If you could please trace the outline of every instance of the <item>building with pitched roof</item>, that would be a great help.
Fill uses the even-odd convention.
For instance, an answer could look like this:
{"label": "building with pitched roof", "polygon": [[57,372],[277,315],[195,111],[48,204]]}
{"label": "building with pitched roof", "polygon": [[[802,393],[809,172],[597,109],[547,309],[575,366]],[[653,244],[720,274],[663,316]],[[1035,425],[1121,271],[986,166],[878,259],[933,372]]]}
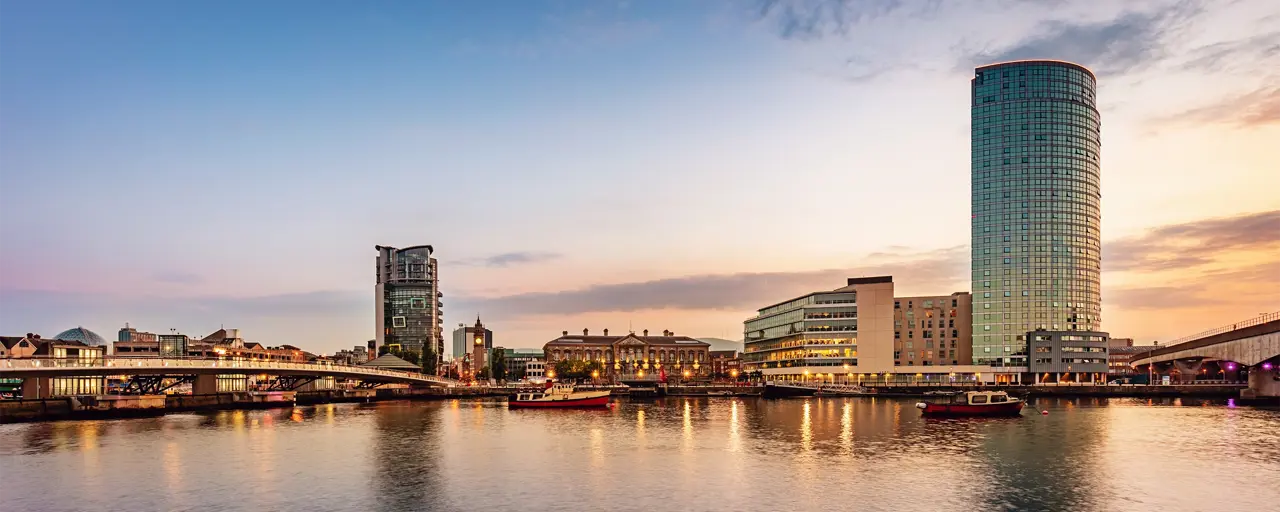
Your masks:
{"label": "building with pitched roof", "polygon": [[678,336],[673,332],[664,330],[661,336],[650,336],[647,329],[638,335],[632,332],[622,335],[609,336],[609,329],[604,329],[602,335],[590,335],[588,328],[583,330],[583,335],[570,335],[568,331],[563,331],[561,336],[546,343],[544,349],[549,378],[555,378],[550,374],[556,363],[563,361],[596,361],[604,367],[604,373],[600,378],[617,381],[630,380],[650,380],[667,376],[689,379],[709,378],[712,370],[710,363],[709,344],[686,336]]}

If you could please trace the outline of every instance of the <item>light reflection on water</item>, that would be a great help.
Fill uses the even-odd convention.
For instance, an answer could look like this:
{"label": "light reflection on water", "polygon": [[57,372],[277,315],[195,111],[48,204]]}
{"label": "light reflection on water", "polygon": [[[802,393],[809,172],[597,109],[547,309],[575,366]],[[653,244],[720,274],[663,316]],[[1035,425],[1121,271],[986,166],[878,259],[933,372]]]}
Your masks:
{"label": "light reflection on water", "polygon": [[508,410],[499,402],[387,403],[174,415],[145,419],[0,425],[0,498],[5,510],[539,510],[562,509],[627,511],[638,510],[1223,510],[1274,510],[1280,492],[1280,412],[1194,400],[1041,400],[1035,405],[1051,413],[1008,419],[925,420],[908,400],[853,398],[786,400],[669,398],[645,402],[619,402],[612,409],[591,411]]}

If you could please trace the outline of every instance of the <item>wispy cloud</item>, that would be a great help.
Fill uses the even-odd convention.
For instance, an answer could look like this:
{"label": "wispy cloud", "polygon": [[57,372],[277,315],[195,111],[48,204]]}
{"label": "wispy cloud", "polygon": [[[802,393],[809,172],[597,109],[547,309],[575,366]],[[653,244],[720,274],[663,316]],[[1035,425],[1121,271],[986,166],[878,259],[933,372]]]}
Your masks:
{"label": "wispy cloud", "polygon": [[1103,243],[1103,269],[1110,271],[1157,271],[1193,268],[1213,262],[1217,257],[1230,253],[1265,250],[1274,246],[1280,251],[1280,209],[1232,217],[1207,219],[1158,227],[1143,234]]}
{"label": "wispy cloud", "polygon": [[1184,70],[1195,72],[1212,72],[1216,73],[1236,71],[1253,72],[1259,69],[1276,69],[1280,60],[1280,30],[1274,30],[1250,37],[1234,40],[1223,41],[1195,48],[1187,53],[1188,58],[1178,66]]}
{"label": "wispy cloud", "polygon": [[1083,22],[1058,20],[1045,21],[1038,25],[1029,37],[1002,48],[972,53],[962,61],[961,66],[967,68],[980,64],[1013,60],[1046,58],[1072,61],[1089,67],[1100,74],[1116,75],[1143,69],[1167,57],[1170,43],[1189,20],[1201,11],[1198,2],[1182,1],[1169,8],[1154,9],[1148,12],[1131,11],[1108,20]]}
{"label": "wispy cloud", "polygon": [[498,254],[486,257],[461,260],[450,262],[452,264],[466,266],[480,266],[498,268],[517,265],[541,263],[559,259],[564,256],[558,253],[530,251],[519,251]]}
{"label": "wispy cloud", "polygon": [[940,5],[939,1],[912,2],[897,0],[763,0],[757,3],[756,20],[773,25],[779,36],[785,39],[804,40],[815,40],[827,37],[845,37],[858,26],[899,11],[922,12],[932,11]]}
{"label": "wispy cloud", "polygon": [[901,283],[908,283],[912,287],[950,293],[955,286],[964,288],[969,253],[964,246],[926,253],[908,261],[891,262],[853,268],[792,272],[709,274],[671,278],[640,282],[598,285],[576,290],[528,293],[496,297],[461,297],[456,300],[464,310],[476,309],[497,315],[533,315],[572,314],[660,309],[705,310],[750,310],[769,303],[817,290],[832,289],[843,285],[845,278],[872,275],[892,275]]}
{"label": "wispy cloud", "polygon": [[1168,124],[1223,124],[1241,128],[1250,128],[1280,123],[1280,85],[1269,85],[1248,93],[1223,99],[1212,103],[1168,116],[1153,119],[1151,123],[1156,126]]}

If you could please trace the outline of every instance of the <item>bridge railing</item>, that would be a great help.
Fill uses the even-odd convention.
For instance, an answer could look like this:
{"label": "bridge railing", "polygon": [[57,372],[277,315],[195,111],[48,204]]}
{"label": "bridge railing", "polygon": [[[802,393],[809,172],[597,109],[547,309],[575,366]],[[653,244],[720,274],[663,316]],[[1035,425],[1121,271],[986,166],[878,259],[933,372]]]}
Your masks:
{"label": "bridge railing", "polygon": [[0,359],[0,371],[12,370],[16,371],[58,368],[119,368],[123,374],[134,368],[172,368],[176,370],[198,368],[204,369],[215,368],[233,370],[243,370],[247,373],[257,370],[287,370],[341,372],[352,376],[385,377],[407,380],[427,381],[451,386],[457,381],[432,375],[340,364],[200,358],[169,358],[113,357],[89,359],[75,358],[35,358]]}
{"label": "bridge railing", "polygon": [[1176,339],[1163,345],[1165,346],[1172,346],[1240,329],[1266,323],[1273,321],[1280,320],[1280,311],[1267,313],[1242,321],[1226,325],[1213,329]]}

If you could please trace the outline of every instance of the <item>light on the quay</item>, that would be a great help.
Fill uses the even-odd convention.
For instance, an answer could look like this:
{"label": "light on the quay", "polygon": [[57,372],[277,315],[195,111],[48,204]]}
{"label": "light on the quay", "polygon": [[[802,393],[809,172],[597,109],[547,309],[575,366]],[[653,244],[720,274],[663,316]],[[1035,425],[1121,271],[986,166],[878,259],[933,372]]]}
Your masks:
{"label": "light on the quay", "polygon": [[1273,368],[1273,364],[1269,362],[1267,362],[1262,364],[1263,371],[1264,370],[1269,371]]}

